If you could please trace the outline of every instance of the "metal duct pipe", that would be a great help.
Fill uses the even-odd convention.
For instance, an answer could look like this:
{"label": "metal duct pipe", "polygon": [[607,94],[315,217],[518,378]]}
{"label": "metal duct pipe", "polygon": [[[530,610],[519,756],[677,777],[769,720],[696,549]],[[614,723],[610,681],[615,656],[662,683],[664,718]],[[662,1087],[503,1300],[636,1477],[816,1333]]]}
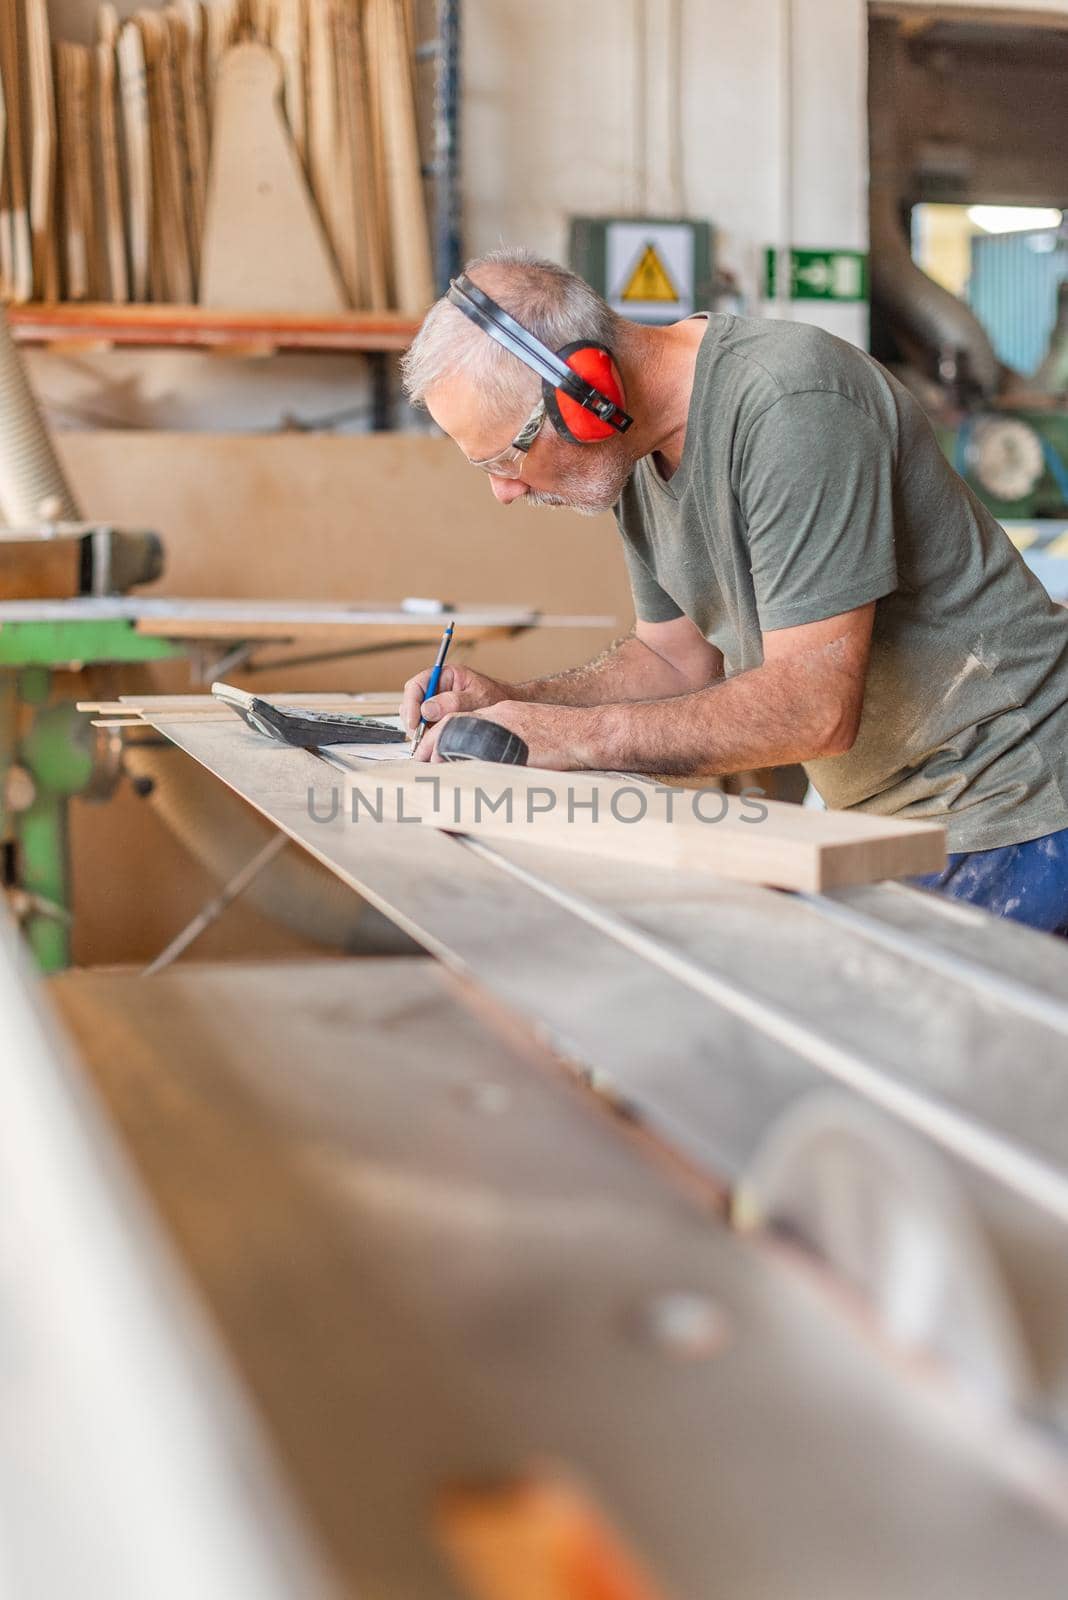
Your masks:
{"label": "metal duct pipe", "polygon": [[966,303],[935,282],[913,260],[900,221],[902,178],[898,139],[898,86],[901,40],[897,21],[873,25],[869,77],[869,97],[872,155],[870,180],[872,297],[898,327],[936,354],[948,350],[966,357],[970,376],[987,397],[997,392],[1001,379],[1000,364],[985,330]]}
{"label": "metal duct pipe", "polygon": [[[143,749],[125,752],[127,770],[152,780],[155,809],[186,849],[222,881],[228,881],[263,844],[271,829],[245,803],[205,776],[184,757],[168,761],[177,751]],[[9,525],[31,525],[42,520],[82,521],[82,515],[46,429],[5,317],[0,309],[0,508]],[[350,951],[394,953],[414,949],[412,942],[350,889],[297,848],[284,854],[252,883],[243,895],[244,902],[310,940]]]}
{"label": "metal duct pipe", "polygon": [[5,314],[0,313],[0,509],[9,526],[29,526],[40,521],[77,521],[81,518],[30,388],[17,347],[13,341]]}

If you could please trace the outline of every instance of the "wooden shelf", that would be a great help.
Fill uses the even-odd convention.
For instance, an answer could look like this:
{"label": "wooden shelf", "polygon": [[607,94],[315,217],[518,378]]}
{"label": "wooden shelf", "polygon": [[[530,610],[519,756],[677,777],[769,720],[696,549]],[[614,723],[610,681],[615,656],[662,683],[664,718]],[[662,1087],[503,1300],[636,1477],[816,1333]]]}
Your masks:
{"label": "wooden shelf", "polygon": [[269,354],[281,350],[369,352],[398,352],[408,348],[421,319],[390,312],[354,312],[336,316],[229,312],[192,306],[152,304],[37,303],[7,306],[7,318],[14,339],[22,345],[103,348],[118,346],[206,349],[251,355]]}

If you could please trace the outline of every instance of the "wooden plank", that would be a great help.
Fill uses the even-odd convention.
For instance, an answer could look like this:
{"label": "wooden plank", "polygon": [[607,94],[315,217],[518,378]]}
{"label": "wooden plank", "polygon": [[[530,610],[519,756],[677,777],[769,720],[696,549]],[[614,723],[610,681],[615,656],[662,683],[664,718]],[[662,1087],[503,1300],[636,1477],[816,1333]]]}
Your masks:
{"label": "wooden plank", "polygon": [[117,70],[116,51],[119,34],[118,14],[113,4],[104,4],[98,12],[98,43],[95,51],[97,108],[96,123],[99,130],[103,201],[103,225],[109,297],[115,304],[125,303],[130,297],[116,95]]}
{"label": "wooden plank", "polygon": [[378,10],[379,98],[396,306],[413,314],[425,311],[434,298],[434,282],[415,111],[411,61],[407,47],[407,35],[399,0],[370,0]]}
{"label": "wooden plank", "polygon": [[174,115],[176,175],[185,220],[191,285],[190,301],[196,300],[204,219],[207,175],[207,153],[200,141],[201,130],[197,120],[196,88],[193,79],[197,44],[192,43],[184,11],[174,4],[163,7],[161,18],[166,34]]}
{"label": "wooden plank", "polygon": [[[945,861],[945,829],[933,823],[903,822],[858,812],[825,812],[778,802],[729,796],[718,790],[678,789],[616,777],[499,767],[487,762],[426,768],[419,784],[410,776],[404,780],[405,807],[435,827],[480,838],[524,840],[609,861],[640,861],[781,888],[812,891],[939,870]],[[347,781],[350,794],[360,794],[364,780],[355,772]]]}
{"label": "wooden plank", "polygon": [[246,43],[231,47],[219,68],[200,300],[205,305],[265,312],[306,311],[324,315],[338,314],[346,304],[345,294],[281,112],[281,67],[276,56],[262,44]]}
{"label": "wooden plank", "polygon": [[[411,344],[420,320],[394,312],[344,312],[328,316],[278,312],[265,313],[163,305],[110,306],[106,304],[16,306],[8,311],[13,338],[21,344],[76,343],[179,347],[403,352]],[[127,24],[120,37],[120,61],[128,63],[123,77],[124,125],[127,131],[127,163],[143,156],[142,135],[148,124],[138,120],[137,99],[144,72],[137,69],[139,41],[136,28]],[[137,265],[134,289],[143,281],[147,293],[148,225],[144,204],[151,194],[151,169],[148,165],[135,183],[130,184],[131,252]],[[126,103],[128,98],[135,102],[133,113]]]}
{"label": "wooden plank", "polygon": [[6,227],[10,240],[6,274],[14,300],[21,303],[32,299],[34,290],[33,256],[29,212],[26,193],[25,141],[23,132],[24,98],[20,58],[19,8],[10,0],[0,7],[0,63],[3,75],[6,121],[6,156],[7,198]]}
{"label": "wooden plank", "polygon": [[340,132],[332,17],[335,0],[308,0],[307,67],[308,118],[307,141],[307,165],[310,184],[322,224],[332,249],[337,257],[340,222],[337,175],[339,158]]}
{"label": "wooden plank", "polygon": [[[154,201],[147,75],[143,38],[136,21],[128,21],[120,28],[117,50],[127,183],[128,222],[131,272],[130,291],[134,301],[147,301],[149,293]],[[21,332],[24,338],[40,337],[45,327],[52,330],[48,336],[55,337],[55,331],[62,328],[71,331],[70,321],[56,323],[54,312],[44,325],[40,322],[23,324]],[[99,328],[101,306],[84,308]],[[131,326],[131,313],[125,312],[122,319],[122,326]]]}
{"label": "wooden plank", "polygon": [[307,118],[305,72],[307,21],[304,0],[277,0],[274,18],[273,45],[282,59],[284,78],[284,103],[286,118],[296,151],[302,163],[306,163],[307,149]]}
{"label": "wooden plank", "polygon": [[11,225],[11,200],[8,158],[7,104],[4,80],[4,59],[5,51],[3,35],[7,24],[0,21],[0,297],[5,305],[14,297],[13,235]]}
{"label": "wooden plank", "polygon": [[[755,1038],[750,1028],[681,981],[624,948],[611,933],[591,928],[533,887],[521,885],[434,828],[352,822],[343,810],[344,776],[307,752],[274,745],[244,727],[152,716],[145,719],[283,829],[448,967],[472,975],[483,990],[517,1014],[534,1034],[629,1098],[630,1085],[641,1086],[643,1116],[679,1148],[698,1157],[726,1184],[741,1170],[770,1120],[800,1092],[823,1082],[820,1071],[774,1041]],[[670,1078],[671,1096],[663,1096],[656,1085]]]}
{"label": "wooden plank", "polygon": [[[706,945],[677,947],[669,933],[574,892],[573,878],[556,852],[538,849],[532,870],[510,860],[508,848],[458,843],[459,855],[441,854],[442,835],[422,828],[410,811],[401,823],[371,821],[365,808],[347,811],[337,790],[320,776],[327,763],[257,738],[248,730],[153,718],[153,725],[209,768],[440,959],[466,973],[572,1061],[589,1069],[670,1144],[728,1184],[742,1174],[772,1121],[814,1087],[835,1084],[842,1099],[870,1103],[903,1122],[975,1177],[990,1180],[1046,1218],[1068,1222],[1068,1144],[1000,1110],[986,1088],[976,1099],[952,1083],[962,1063],[951,1059],[940,1075],[938,1040],[921,1045],[933,1067],[916,1080],[907,1047],[886,1046],[859,1021],[859,1037],[840,1038],[820,1018],[828,1004],[856,1016],[858,989],[847,959],[818,977],[840,993],[817,1009],[762,993],[750,978],[725,976]],[[705,919],[714,926],[726,886],[679,869],[658,868],[658,893],[663,905],[689,905],[691,933]],[[403,793],[403,768],[383,764],[376,773],[384,797]],[[750,949],[749,964],[766,963],[777,944],[767,929]],[[990,1059],[991,1082],[1001,1084],[1004,1051],[995,1047]]]}
{"label": "wooden plank", "polygon": [[[136,619],[136,630],[146,635],[180,639],[293,642],[298,639],[304,644],[320,643],[341,646],[361,630],[373,629],[373,643],[383,647],[399,647],[440,640],[441,628],[418,622],[411,625],[369,621],[359,618],[318,622],[308,619],[228,619],[192,615],[184,617],[153,616]],[[465,627],[465,643],[504,638],[523,625],[471,625]]]}
{"label": "wooden plank", "polygon": [[[35,289],[46,301],[60,298],[59,258],[55,210],[57,151],[57,122],[50,29],[46,0],[26,0],[26,24],[32,135],[29,204],[29,217]],[[83,140],[74,163],[79,193],[78,205],[83,215],[82,227],[90,244],[92,197],[88,180],[90,146],[88,116],[89,69],[87,59],[81,59],[75,71],[76,110]]]}
{"label": "wooden plank", "polygon": [[92,297],[97,287],[96,256],[96,231],[91,153],[93,144],[91,108],[92,52],[88,47],[61,42],[57,46],[58,99],[65,227],[65,294],[74,301]]}
{"label": "wooden plank", "polygon": [[[104,714],[179,713],[194,713],[215,714],[218,710],[218,702],[209,692],[195,695],[125,695],[109,701],[77,701],[76,709]],[[293,692],[257,688],[255,692],[263,698],[281,703],[316,708],[348,708],[373,714],[388,709],[392,713],[396,713],[401,701],[401,691],[378,694],[364,694]]]}

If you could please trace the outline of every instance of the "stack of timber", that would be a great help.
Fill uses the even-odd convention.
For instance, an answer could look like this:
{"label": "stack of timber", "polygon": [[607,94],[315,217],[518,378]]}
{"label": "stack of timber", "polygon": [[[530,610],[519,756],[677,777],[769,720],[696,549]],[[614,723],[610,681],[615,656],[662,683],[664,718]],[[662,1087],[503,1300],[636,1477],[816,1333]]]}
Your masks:
{"label": "stack of timber", "polygon": [[[183,0],[121,18],[114,5],[100,5],[93,46],[50,39],[47,0],[7,0],[0,19],[0,298],[8,302],[49,301],[148,302],[220,305],[219,292],[233,295],[226,309],[324,312],[393,310],[419,315],[433,298],[433,277],[417,118],[412,0]],[[255,175],[247,167],[249,123],[257,130]],[[271,260],[288,270],[272,278]]]}

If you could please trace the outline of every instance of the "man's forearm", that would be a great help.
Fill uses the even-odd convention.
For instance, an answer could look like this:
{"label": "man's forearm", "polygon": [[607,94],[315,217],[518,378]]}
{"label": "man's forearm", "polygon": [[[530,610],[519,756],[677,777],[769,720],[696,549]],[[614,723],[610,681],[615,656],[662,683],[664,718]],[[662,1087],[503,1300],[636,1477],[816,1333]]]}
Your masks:
{"label": "man's forearm", "polygon": [[615,641],[603,653],[588,664],[515,686],[515,698],[530,702],[580,707],[659,699],[681,695],[693,687],[682,673],[632,634]]}
{"label": "man's forearm", "polygon": [[578,753],[582,765],[711,778],[758,766],[776,766],[842,753],[854,740],[859,714],[848,673],[837,682],[833,651],[770,663],[696,692],[652,704],[606,706],[590,710],[588,728],[576,725]]}

